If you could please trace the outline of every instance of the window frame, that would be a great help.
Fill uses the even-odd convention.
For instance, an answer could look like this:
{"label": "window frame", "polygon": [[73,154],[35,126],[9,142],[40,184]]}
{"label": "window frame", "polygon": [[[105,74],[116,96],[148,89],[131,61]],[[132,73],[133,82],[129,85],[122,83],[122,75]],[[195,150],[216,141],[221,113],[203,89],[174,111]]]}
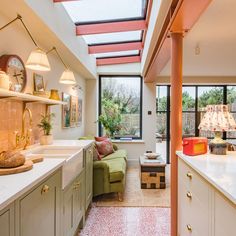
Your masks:
{"label": "window frame", "polygon": [[[139,127],[140,131],[140,135],[137,137],[132,137],[132,140],[141,140],[143,136],[143,77],[139,75],[101,75],[103,74],[99,75],[98,92],[98,118],[101,114],[102,108],[101,100],[102,96],[102,78],[111,77],[115,77],[113,78],[120,77],[136,77],[140,78],[140,115],[139,113],[140,125]],[[98,133],[100,137],[102,134],[102,126],[100,122],[98,122]],[[113,139],[118,140],[123,137],[122,136],[120,137],[116,137]]]}

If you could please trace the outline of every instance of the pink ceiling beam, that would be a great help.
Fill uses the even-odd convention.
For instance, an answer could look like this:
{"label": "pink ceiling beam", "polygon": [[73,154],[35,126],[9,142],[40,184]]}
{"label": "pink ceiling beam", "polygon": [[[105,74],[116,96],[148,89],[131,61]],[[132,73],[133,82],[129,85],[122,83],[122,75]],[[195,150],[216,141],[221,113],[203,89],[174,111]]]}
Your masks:
{"label": "pink ceiling beam", "polygon": [[101,53],[114,52],[121,51],[138,50],[142,50],[143,48],[142,42],[127,42],[129,43],[125,43],[107,44],[99,45],[89,46],[89,54]]}
{"label": "pink ceiling beam", "polygon": [[79,1],[77,0],[53,0],[54,3],[64,2],[75,1]]}
{"label": "pink ceiling beam", "polygon": [[107,65],[120,64],[131,63],[140,62],[141,60],[140,56],[126,56],[128,57],[123,57],[107,58],[101,58],[96,60],[97,62],[97,66]]}
{"label": "pink ceiling beam", "polygon": [[99,23],[83,25],[77,25],[76,28],[76,35],[81,36],[79,35],[83,35],[100,34],[105,33],[122,32],[139,30],[143,30],[147,29],[147,25],[145,20],[137,20],[135,21],[129,21],[117,22]]}

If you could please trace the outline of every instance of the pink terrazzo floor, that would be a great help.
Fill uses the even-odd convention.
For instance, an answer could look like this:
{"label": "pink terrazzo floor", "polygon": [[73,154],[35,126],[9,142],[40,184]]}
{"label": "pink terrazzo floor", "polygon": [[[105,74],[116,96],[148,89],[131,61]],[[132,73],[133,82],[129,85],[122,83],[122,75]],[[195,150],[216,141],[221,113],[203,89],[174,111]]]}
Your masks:
{"label": "pink terrazzo floor", "polygon": [[90,211],[84,229],[80,232],[79,236],[170,236],[170,208],[144,207],[95,207],[93,206]]}

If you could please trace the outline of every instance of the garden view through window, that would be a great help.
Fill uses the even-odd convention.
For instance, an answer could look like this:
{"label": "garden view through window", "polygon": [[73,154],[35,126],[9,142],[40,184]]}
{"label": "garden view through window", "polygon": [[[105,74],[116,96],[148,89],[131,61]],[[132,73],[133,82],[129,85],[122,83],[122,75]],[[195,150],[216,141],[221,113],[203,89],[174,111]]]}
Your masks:
{"label": "garden view through window", "polygon": [[[215,133],[208,131],[199,131],[198,127],[204,115],[206,106],[208,105],[221,104],[228,104],[230,111],[236,120],[236,86],[228,86],[224,85],[210,86],[203,85],[195,86],[185,85],[187,86],[183,86],[182,93],[182,137],[200,136],[202,137],[213,138]],[[169,85],[164,86],[156,86],[156,113],[157,117],[156,122],[156,135],[157,143],[161,143],[166,142],[166,150],[167,162],[169,162],[169,146],[171,138],[170,129],[170,115],[171,111],[170,102],[170,98],[171,94]],[[236,138],[236,132],[228,132],[223,134],[223,139],[232,139]]]}
{"label": "garden view through window", "polygon": [[139,139],[141,138],[142,118],[141,119],[142,109],[141,103],[142,101],[142,78],[139,76],[100,76],[99,93],[100,96],[99,101],[99,135],[108,135],[112,138],[126,138]]}

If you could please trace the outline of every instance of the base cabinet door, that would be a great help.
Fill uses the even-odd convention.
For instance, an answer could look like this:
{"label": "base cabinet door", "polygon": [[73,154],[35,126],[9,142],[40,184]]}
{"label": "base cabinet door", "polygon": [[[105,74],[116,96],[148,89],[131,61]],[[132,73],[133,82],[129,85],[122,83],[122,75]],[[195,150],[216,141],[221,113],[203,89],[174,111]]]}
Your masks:
{"label": "base cabinet door", "polygon": [[0,212],[0,236],[14,236],[14,205],[12,205],[8,207],[1,211]]}
{"label": "base cabinet door", "polygon": [[85,192],[86,196],[85,199],[86,211],[92,200],[93,192],[93,147],[91,146],[85,150],[85,168],[86,166],[85,173],[86,173],[85,176],[86,183],[85,188]]}
{"label": "base cabinet door", "polygon": [[214,232],[215,230],[214,236],[224,236],[222,235],[229,236],[235,236],[236,234],[236,209],[235,205],[228,200],[219,193],[215,191],[214,201],[215,207],[214,228]]}
{"label": "base cabinet door", "polygon": [[77,179],[76,177],[75,183],[73,195],[74,205],[73,203],[74,208],[73,213],[74,211],[73,217],[74,215],[74,221],[77,227],[84,215],[85,210],[84,201],[84,194],[85,190],[84,181],[84,173],[83,171]]}
{"label": "base cabinet door", "polygon": [[84,171],[82,171],[82,172],[65,190],[63,194],[63,214],[62,218],[63,226],[62,232],[63,230],[63,235],[68,236],[73,236],[76,232],[80,223],[84,216]]}
{"label": "base cabinet door", "polygon": [[60,206],[61,186],[61,172],[59,171],[30,192],[19,199],[16,204],[18,224],[17,225],[17,236],[55,236],[60,235],[60,212],[61,204]]}

